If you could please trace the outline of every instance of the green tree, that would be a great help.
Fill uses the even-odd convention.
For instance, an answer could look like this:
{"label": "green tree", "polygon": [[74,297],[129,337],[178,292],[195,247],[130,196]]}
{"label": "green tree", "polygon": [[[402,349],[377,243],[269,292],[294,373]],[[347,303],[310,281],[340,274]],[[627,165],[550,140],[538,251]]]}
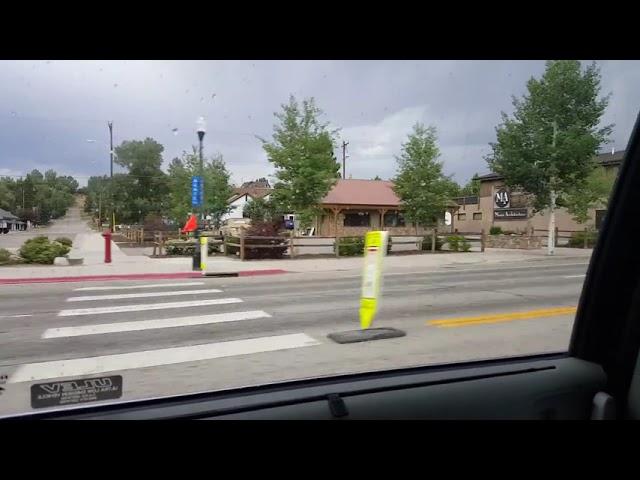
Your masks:
{"label": "green tree", "polygon": [[33,170],[24,177],[16,181],[8,177],[0,178],[0,207],[14,213],[23,220],[28,220],[39,223],[46,223],[51,219],[63,216],[74,201],[73,194],[77,191],[78,184],[76,180],[67,176],[58,176],[54,170],[47,170],[43,176],[38,170]]}
{"label": "green tree", "polygon": [[272,222],[277,218],[278,214],[277,209],[273,202],[266,200],[263,198],[254,198],[244,205],[243,216],[250,218],[252,222]]}
{"label": "green tree", "polygon": [[101,222],[108,221],[112,210],[115,210],[117,223],[139,223],[143,217],[143,213],[138,207],[136,203],[135,190],[135,178],[123,173],[115,173],[112,179],[108,175],[98,176],[93,176],[88,179],[87,186],[87,192],[85,200],[85,211],[91,214]]}
{"label": "green tree", "polygon": [[116,214],[124,221],[137,221],[151,214],[164,214],[167,202],[168,190],[168,180],[166,175],[162,170],[162,153],[165,149],[162,145],[151,138],[147,138],[142,141],[135,140],[131,141],[125,141],[119,146],[115,148],[116,158],[116,163],[126,168],[133,181],[125,183],[132,189],[126,193],[116,188],[116,181],[112,185],[113,203],[122,205],[122,200],[114,197],[121,197],[129,199],[122,210],[116,209]]}
{"label": "green tree", "polygon": [[191,203],[191,177],[193,166],[189,166],[189,170],[183,161],[190,161],[190,158],[186,152],[183,152],[182,159],[178,158],[174,158],[169,165],[168,171],[169,183],[169,216],[175,222],[180,223],[184,221],[192,210]]}
{"label": "green tree", "polygon": [[233,193],[233,188],[230,182],[230,175],[226,168],[226,165],[221,154],[219,154],[206,160],[204,167],[204,207],[206,215],[211,215],[213,224],[218,228],[220,225],[222,216],[231,210],[228,200]]}
{"label": "green tree", "polygon": [[334,155],[335,139],[335,131],[330,131],[327,124],[320,121],[322,111],[317,107],[313,98],[303,100],[300,105],[294,97],[290,96],[289,103],[282,105],[282,111],[274,114],[279,122],[274,128],[273,140],[269,142],[260,138],[269,160],[276,168],[276,180],[272,197],[279,210],[298,214],[302,228],[307,227],[318,212],[319,202],[329,191],[339,176],[340,167]]}
{"label": "green tree", "polygon": [[580,61],[548,61],[544,73],[540,79],[531,78],[527,84],[527,92],[521,99],[513,98],[514,112],[512,118],[502,112],[502,123],[496,129],[497,141],[491,145],[493,151],[486,159],[493,170],[503,176],[508,186],[522,189],[534,195],[534,207],[537,211],[549,208],[549,254],[553,253],[554,246],[555,212],[557,200],[570,192],[583,187],[595,166],[594,157],[611,132],[612,125],[600,127],[600,120],[608,104],[609,96],[600,98],[600,72],[595,62],[583,69]]}
{"label": "green tree", "polygon": [[2,177],[0,180],[0,208],[10,211],[13,211],[16,206],[16,190],[15,183],[12,178],[8,177]]}
{"label": "green tree", "polygon": [[596,208],[607,208],[609,197],[616,180],[616,174],[613,169],[609,170],[601,166],[594,169],[587,178],[585,183],[578,188],[575,188],[569,191],[563,200],[563,204],[572,215],[575,221],[582,224],[586,222],[590,219],[589,210]]}
{"label": "green tree", "polygon": [[416,123],[406,142],[402,146],[401,154],[396,157],[398,164],[398,171],[394,183],[394,189],[403,202],[406,217],[417,225],[433,225],[445,210],[455,193],[457,185],[448,177],[444,175],[442,162],[438,160],[440,154],[437,145],[437,136],[435,127],[426,127],[420,123]]}
{"label": "green tree", "polygon": [[381,178],[377,175],[372,179],[376,181],[380,181],[383,179]]}
{"label": "green tree", "polygon": [[100,213],[104,214],[104,207],[108,198],[108,187],[109,177],[105,175],[101,176],[93,176],[89,178],[87,182],[85,202],[84,205],[85,212],[94,214],[97,218]]}
{"label": "green tree", "polygon": [[114,173],[113,178],[105,177],[104,188],[105,188],[102,199],[102,215],[104,221],[108,221],[112,211],[115,213],[116,223],[126,223],[141,224],[146,216],[151,212],[157,212],[157,208],[150,207],[148,198],[139,196],[138,189],[139,185],[136,178],[124,173]]}
{"label": "green tree", "polygon": [[45,172],[42,182],[36,184],[37,196],[37,202],[40,207],[40,212],[42,217],[45,221],[51,218],[58,218],[64,215],[69,207],[73,204],[74,200],[73,194],[76,192],[78,185],[77,181],[71,177],[65,176],[59,176],[54,170],[50,169]]}
{"label": "green tree", "polygon": [[466,183],[464,187],[461,187],[460,192],[460,196],[478,196],[480,188],[480,181],[476,172],[471,179]]}
{"label": "green tree", "polygon": [[22,205],[25,210],[32,210],[36,205],[36,186],[34,178],[31,174],[27,174],[24,179],[20,179],[20,188],[22,192]]}
{"label": "green tree", "polygon": [[[191,177],[199,174],[199,157],[197,148],[193,146],[192,153],[183,152],[181,158],[174,158],[169,166],[169,202],[171,218],[177,222],[183,222],[193,209],[191,205]],[[211,215],[213,224],[219,227],[222,216],[230,211],[228,200],[233,193],[233,189],[230,183],[230,176],[221,154],[211,157],[203,159],[204,193],[204,208],[205,215]]]}

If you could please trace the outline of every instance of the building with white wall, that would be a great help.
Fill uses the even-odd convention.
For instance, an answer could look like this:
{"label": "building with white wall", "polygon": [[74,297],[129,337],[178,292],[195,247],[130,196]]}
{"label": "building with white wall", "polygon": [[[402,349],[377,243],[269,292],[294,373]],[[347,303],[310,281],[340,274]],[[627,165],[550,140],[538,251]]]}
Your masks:
{"label": "building with white wall", "polygon": [[236,188],[233,196],[229,198],[228,203],[231,208],[230,212],[221,217],[222,222],[232,219],[239,219],[243,218],[243,213],[245,205],[252,200],[257,198],[261,198],[265,200],[269,199],[272,189],[266,179],[262,178],[258,180],[244,183],[241,187]]}

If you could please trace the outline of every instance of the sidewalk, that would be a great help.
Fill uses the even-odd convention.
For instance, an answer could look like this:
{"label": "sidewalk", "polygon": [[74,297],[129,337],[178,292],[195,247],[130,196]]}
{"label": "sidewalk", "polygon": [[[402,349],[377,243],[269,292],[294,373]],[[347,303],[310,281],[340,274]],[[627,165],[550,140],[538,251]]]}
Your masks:
{"label": "sidewalk", "polygon": [[[84,264],[76,266],[22,265],[0,268],[0,283],[40,282],[161,278],[186,278],[202,276],[200,272],[192,271],[192,257],[156,259],[141,255],[137,256],[127,255],[112,241],[112,264],[104,264],[104,238],[98,233],[84,233],[77,236],[75,245],[70,255],[84,257]],[[586,260],[590,258],[592,250],[558,248],[554,257],[546,256],[546,249],[527,250],[488,249],[484,252],[423,254],[415,255],[392,255],[385,258],[385,271],[418,271],[467,265],[494,265],[504,263],[531,263],[541,261],[557,261],[561,263]],[[284,259],[280,260],[257,260],[241,261],[234,257],[213,256],[207,260],[207,273],[250,275],[281,273],[299,273],[361,271],[363,263],[362,257]]]}
{"label": "sidewalk", "polygon": [[[115,243],[111,241],[112,263],[104,264],[104,239],[100,233],[82,233],[77,235],[72,249],[69,253],[70,257],[83,257],[83,264],[71,266],[37,265],[21,265],[0,267],[0,283],[10,283],[14,280],[29,279],[33,281],[51,282],[60,281],[107,280],[111,279],[180,278],[201,277],[202,273],[192,271],[192,257],[156,259],[142,255],[138,256],[126,255]],[[265,273],[282,273],[282,266],[252,265],[253,262],[241,262],[230,257],[211,257],[208,262],[208,271],[224,273],[256,274]]]}
{"label": "sidewalk", "polygon": [[[535,250],[499,249],[487,248],[485,252],[421,254],[411,255],[391,255],[386,257],[384,261],[385,271],[396,270],[424,270],[462,265],[491,265],[503,263],[527,262],[528,263],[546,260],[556,260],[562,263],[572,260],[582,261],[590,258],[592,250],[588,249],[557,248],[554,258],[547,256],[546,249]],[[363,257],[352,257],[330,258],[307,258],[276,260],[250,260],[242,262],[236,259],[231,260],[252,269],[257,268],[280,268],[292,273],[319,272],[361,270],[363,265]],[[207,270],[212,270],[216,268],[213,264],[209,264]]]}

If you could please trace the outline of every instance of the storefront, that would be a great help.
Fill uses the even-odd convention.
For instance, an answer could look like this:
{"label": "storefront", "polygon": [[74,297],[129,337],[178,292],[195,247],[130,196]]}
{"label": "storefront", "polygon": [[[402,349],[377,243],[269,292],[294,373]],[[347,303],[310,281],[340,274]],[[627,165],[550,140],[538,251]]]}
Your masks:
{"label": "storefront", "polygon": [[[453,218],[453,228],[459,232],[479,233],[483,230],[488,233],[492,226],[500,227],[504,232],[521,233],[533,231],[546,231],[549,221],[548,210],[533,212],[531,196],[525,192],[512,190],[506,186],[503,177],[495,173],[490,173],[479,177],[480,187],[479,196],[458,198],[457,202],[460,208]],[[584,224],[580,224],[574,220],[572,215],[565,208],[559,208],[555,211],[557,229],[561,231],[577,231],[586,228],[598,228],[602,221],[605,211],[601,209],[591,209],[589,220]],[[624,151],[618,151],[611,153],[599,155],[597,159],[598,163],[605,168],[617,170],[622,162]]]}
{"label": "storefront", "polygon": [[[346,179],[338,181],[322,201],[321,206],[324,213],[316,219],[315,230],[319,236],[335,236],[364,235],[367,231],[383,229],[394,235],[420,235],[427,234],[432,229],[416,225],[408,221],[403,214],[401,201],[393,189],[393,183],[389,181],[375,180]],[[450,231],[452,227],[441,224],[438,228],[442,231]],[[456,211],[458,207],[454,204],[449,208],[452,213]]]}

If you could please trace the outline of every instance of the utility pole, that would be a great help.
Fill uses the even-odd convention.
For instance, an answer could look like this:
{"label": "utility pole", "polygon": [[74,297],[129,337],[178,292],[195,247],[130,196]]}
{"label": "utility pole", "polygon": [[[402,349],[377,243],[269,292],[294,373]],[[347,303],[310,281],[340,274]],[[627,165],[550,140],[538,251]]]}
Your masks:
{"label": "utility pole", "polygon": [[114,224],[114,218],[115,214],[114,210],[113,193],[113,122],[109,120],[108,124],[110,135],[110,195],[110,200],[111,214],[109,218],[110,231],[113,232],[115,227]]}
{"label": "utility pole", "polygon": [[346,147],[347,147],[349,143],[343,141],[342,144],[342,161],[343,165],[342,172],[342,178],[346,180],[346,159],[347,155],[346,154]]}

